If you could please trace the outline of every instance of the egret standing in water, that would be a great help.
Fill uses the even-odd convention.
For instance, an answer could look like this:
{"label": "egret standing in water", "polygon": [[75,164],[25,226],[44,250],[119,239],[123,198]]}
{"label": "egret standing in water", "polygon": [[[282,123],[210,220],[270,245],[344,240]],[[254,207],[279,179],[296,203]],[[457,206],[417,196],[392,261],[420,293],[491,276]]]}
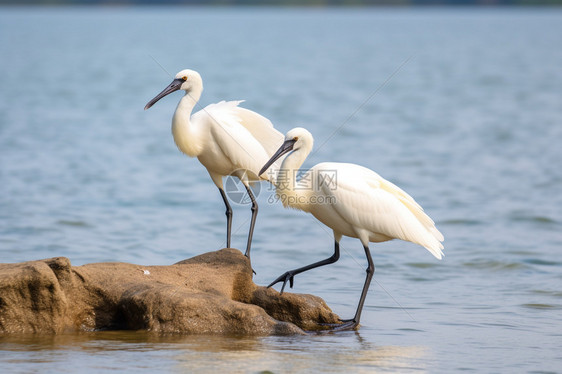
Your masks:
{"label": "egret standing in water", "polygon": [[301,166],[313,147],[313,137],[305,128],[295,128],[288,132],[282,145],[260,171],[260,175],[268,170],[277,160],[286,155],[277,176],[276,190],[284,206],[302,210],[311,214],[333,230],[335,241],[335,251],[331,257],[300,268],[288,271],[271,283],[268,287],[283,281],[282,293],[288,281],[293,288],[294,276],[308,270],[336,262],[340,255],[339,242],[343,236],[357,238],[362,242],[368,263],[367,274],[356,313],[352,319],[345,320],[334,328],[340,330],[354,329],[358,326],[366,295],[375,269],[369,248],[369,242],[381,242],[393,239],[400,239],[418,244],[424,247],[439,260],[443,255],[443,236],[437,229],[431,218],[425,214],[421,206],[410,196],[398,187],[371,170],[354,164],[344,163],[320,163],[308,170],[298,181],[295,177],[296,172]]}
{"label": "egret standing in water", "polygon": [[[209,105],[192,115],[192,111],[201,96],[203,89],[202,77],[195,71],[187,69],[179,72],[171,83],[160,93],[146,104],[145,110],[170,93],[180,90],[186,91],[178,105],[172,119],[172,131],[175,142],[180,151],[191,157],[196,157],[206,168],[211,178],[219,190],[226,207],[227,225],[227,247],[230,247],[231,237],[232,210],[224,190],[222,177],[232,175],[238,177],[244,185],[252,203],[252,213],[245,255],[249,257],[258,206],[249,184],[260,180],[258,172],[261,166],[268,160],[283,141],[283,135],[275,129],[270,121],[257,113],[237,106],[241,101],[224,101]],[[272,181],[275,173],[271,172],[264,179]]]}

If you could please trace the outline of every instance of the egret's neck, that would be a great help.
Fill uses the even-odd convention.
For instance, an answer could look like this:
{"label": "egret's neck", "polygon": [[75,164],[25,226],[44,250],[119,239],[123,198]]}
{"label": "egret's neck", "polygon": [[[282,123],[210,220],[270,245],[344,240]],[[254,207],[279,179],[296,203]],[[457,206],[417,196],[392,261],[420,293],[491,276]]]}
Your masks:
{"label": "egret's neck", "polygon": [[296,172],[299,170],[306,159],[309,153],[306,149],[301,148],[291,152],[283,161],[281,167],[282,170],[288,170]]}
{"label": "egret's neck", "polygon": [[185,93],[178,104],[175,114],[180,114],[184,116],[190,117],[193,109],[199,100],[201,95],[201,91],[195,90],[191,90]]}
{"label": "egret's neck", "polygon": [[289,206],[298,209],[305,210],[302,203],[307,202],[310,191],[306,189],[299,188],[297,176],[301,174],[300,169],[309,154],[310,150],[301,148],[292,152],[284,159],[277,177],[277,183],[276,190],[279,197],[285,207]]}
{"label": "egret's neck", "polygon": [[191,120],[191,116],[193,109],[197,102],[201,94],[200,92],[187,92],[182,98],[178,104],[172,120],[172,131],[175,143],[182,152],[191,157],[196,157],[202,152],[202,134],[201,130],[196,124],[192,124]]}

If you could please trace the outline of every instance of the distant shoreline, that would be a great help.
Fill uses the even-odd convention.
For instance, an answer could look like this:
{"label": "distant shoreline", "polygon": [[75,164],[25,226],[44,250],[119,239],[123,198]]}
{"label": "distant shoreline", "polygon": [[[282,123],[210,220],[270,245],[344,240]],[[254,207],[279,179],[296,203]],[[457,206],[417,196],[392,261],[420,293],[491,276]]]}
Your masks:
{"label": "distant shoreline", "polygon": [[0,6],[117,6],[200,6],[223,7],[245,6],[260,7],[286,7],[309,8],[342,7],[455,7],[535,7],[562,6],[562,0],[432,0],[399,0],[395,1],[385,0],[307,0],[303,1],[289,0],[271,0],[267,1],[249,0],[213,0],[209,1],[199,0],[167,0],[161,1],[149,0],[35,0],[0,0]]}

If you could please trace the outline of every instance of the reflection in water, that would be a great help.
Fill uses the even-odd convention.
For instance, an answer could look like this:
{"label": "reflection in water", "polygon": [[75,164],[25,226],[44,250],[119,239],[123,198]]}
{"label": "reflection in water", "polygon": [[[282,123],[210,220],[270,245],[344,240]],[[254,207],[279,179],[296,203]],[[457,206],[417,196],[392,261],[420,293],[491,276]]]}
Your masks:
{"label": "reflection in water", "polygon": [[[346,332],[334,334],[287,337],[227,337],[205,336],[165,336],[141,332],[114,331],[46,336],[25,335],[0,337],[0,345],[6,357],[0,356],[0,361],[5,368],[16,367],[23,371],[35,371],[46,365],[59,362],[68,355],[80,358],[83,367],[96,368],[94,362],[99,355],[106,356],[105,369],[118,368],[121,362],[127,360],[129,369],[137,368],[137,363],[148,363],[147,356],[153,356],[159,360],[165,359],[169,369],[174,369],[183,372],[207,372],[212,369],[223,372],[301,372],[305,371],[324,372],[340,372],[350,367],[354,367],[354,372],[371,372],[375,369],[395,370],[413,368],[423,368],[428,349],[424,347],[414,346],[378,346],[363,339],[359,332]],[[119,351],[119,356],[111,355],[115,351]],[[27,352],[34,352],[32,360]]]}
{"label": "reflection in water", "polygon": [[[180,366],[187,369],[201,371],[207,371],[210,367],[227,372],[234,367],[241,372],[263,371],[282,372],[341,372],[348,368],[353,367],[354,372],[371,372],[375,369],[394,369],[420,367],[420,359],[424,357],[425,348],[416,347],[377,346],[361,341],[359,333],[352,333],[345,337],[340,334],[329,336],[316,336],[288,338],[265,338],[255,341],[255,346],[251,349],[245,340],[232,342],[227,348],[220,351],[220,355],[211,354],[198,343],[189,346],[199,352],[195,355],[191,352],[180,355],[177,359]],[[348,344],[342,345],[342,337]],[[353,339],[356,335],[360,339]]]}

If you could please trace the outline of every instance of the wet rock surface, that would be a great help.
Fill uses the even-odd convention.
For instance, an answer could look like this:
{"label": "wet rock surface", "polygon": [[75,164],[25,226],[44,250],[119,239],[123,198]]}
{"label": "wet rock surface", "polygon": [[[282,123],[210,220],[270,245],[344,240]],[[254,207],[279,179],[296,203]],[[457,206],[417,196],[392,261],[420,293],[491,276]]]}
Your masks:
{"label": "wet rock surface", "polygon": [[253,284],[250,261],[239,251],[230,247],[221,250],[207,253],[167,266],[143,266],[126,263],[96,263],[73,267],[67,258],[62,257],[12,264],[0,264],[0,334],[19,333],[59,333],[69,331],[115,330],[145,330],[161,333],[271,335],[298,334],[321,329],[323,323],[338,323],[338,318],[321,298],[311,295],[283,293]]}

